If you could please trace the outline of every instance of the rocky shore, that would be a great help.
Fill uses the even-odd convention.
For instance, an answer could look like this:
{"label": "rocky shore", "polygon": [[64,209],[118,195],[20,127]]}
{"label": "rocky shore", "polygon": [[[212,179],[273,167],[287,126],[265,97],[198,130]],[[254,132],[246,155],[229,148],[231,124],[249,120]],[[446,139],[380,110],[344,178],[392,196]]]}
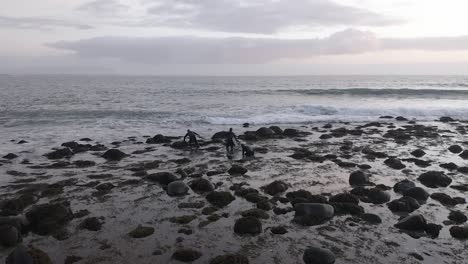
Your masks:
{"label": "rocky shore", "polygon": [[[25,150],[14,153],[1,153],[0,172],[0,261],[6,263],[176,263],[188,262],[217,264],[282,263],[330,264],[335,263],[466,263],[468,256],[467,194],[468,190],[468,123],[445,117],[433,122],[410,121],[403,117],[383,116],[379,122],[318,124],[290,126],[253,127],[248,125],[236,128],[240,139],[255,150],[255,159],[242,159],[239,148],[234,155],[227,156],[223,143],[227,132],[220,131],[200,141],[200,150],[191,151],[178,135],[133,136],[109,143],[103,139],[81,138],[51,146],[49,150],[39,155],[32,155]],[[4,139],[3,145],[27,146],[35,143],[18,135],[13,139]]]}

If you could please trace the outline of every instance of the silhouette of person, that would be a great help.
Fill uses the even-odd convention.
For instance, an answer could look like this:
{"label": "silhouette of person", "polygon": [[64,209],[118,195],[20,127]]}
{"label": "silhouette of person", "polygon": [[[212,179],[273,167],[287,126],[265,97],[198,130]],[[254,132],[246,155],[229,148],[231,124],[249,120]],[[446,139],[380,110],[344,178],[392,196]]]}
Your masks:
{"label": "silhouette of person", "polygon": [[239,143],[239,140],[238,140],[236,135],[233,133],[233,129],[231,128],[230,128],[226,138],[226,151],[229,152],[233,152],[233,151],[235,144],[234,140]]}
{"label": "silhouette of person", "polygon": [[188,143],[191,149],[192,149],[192,146],[196,146],[194,147],[199,148],[199,144],[197,140],[197,136],[200,137],[201,137],[200,135],[195,132],[192,131],[188,129],[186,135],[184,137],[184,142],[186,142],[187,137],[189,138],[189,142]]}
{"label": "silhouette of person", "polygon": [[242,157],[253,158],[254,156],[254,150],[248,146],[244,144],[241,144],[242,148]]}

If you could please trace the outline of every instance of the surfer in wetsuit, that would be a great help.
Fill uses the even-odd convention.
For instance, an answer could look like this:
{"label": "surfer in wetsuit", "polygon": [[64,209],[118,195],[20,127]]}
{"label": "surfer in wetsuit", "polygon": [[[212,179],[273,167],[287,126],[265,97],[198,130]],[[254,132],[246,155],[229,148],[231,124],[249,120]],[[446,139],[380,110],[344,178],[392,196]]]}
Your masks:
{"label": "surfer in wetsuit", "polygon": [[195,132],[192,131],[188,129],[186,135],[184,137],[184,142],[186,142],[187,137],[189,138],[189,142],[188,143],[191,149],[192,149],[192,146],[196,146],[194,147],[199,148],[199,144],[197,140],[197,136],[200,137],[201,137],[200,135]]}
{"label": "surfer in wetsuit", "polygon": [[242,150],[242,155],[243,159],[245,157],[250,158],[254,158],[254,150],[248,146],[244,144],[241,144]]}
{"label": "surfer in wetsuit", "polygon": [[236,135],[233,133],[232,128],[230,128],[226,138],[226,151],[229,152],[233,152],[233,150],[235,145],[234,140],[238,142],[239,144],[239,140],[238,140]]}

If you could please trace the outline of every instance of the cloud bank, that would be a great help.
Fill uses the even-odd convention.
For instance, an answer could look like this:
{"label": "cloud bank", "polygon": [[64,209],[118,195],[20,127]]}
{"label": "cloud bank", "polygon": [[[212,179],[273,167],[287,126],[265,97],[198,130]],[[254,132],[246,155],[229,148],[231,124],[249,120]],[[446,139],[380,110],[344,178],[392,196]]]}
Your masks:
{"label": "cloud bank", "polygon": [[63,41],[49,44],[50,47],[73,52],[76,56],[84,58],[107,58],[140,63],[155,64],[259,64],[273,62],[282,59],[304,59],[321,55],[358,54],[367,52],[389,50],[410,50],[414,49],[435,51],[444,50],[468,50],[468,36],[444,38],[385,39],[378,38],[371,32],[348,29],[334,34],[326,38],[308,39],[243,38],[206,38],[189,36],[173,37],[140,38],[118,37],[103,37],[72,41]]}
{"label": "cloud bank", "polygon": [[24,29],[45,30],[49,30],[58,27],[80,29],[78,30],[92,29],[93,27],[89,25],[71,22],[63,20],[57,19],[44,18],[36,17],[18,17],[0,16],[0,27],[9,28]]}

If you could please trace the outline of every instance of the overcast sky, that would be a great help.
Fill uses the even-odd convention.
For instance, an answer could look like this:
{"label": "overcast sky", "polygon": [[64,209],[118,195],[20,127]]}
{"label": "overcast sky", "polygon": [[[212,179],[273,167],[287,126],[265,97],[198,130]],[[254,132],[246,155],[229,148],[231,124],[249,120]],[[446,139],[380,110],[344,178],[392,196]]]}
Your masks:
{"label": "overcast sky", "polygon": [[3,2],[0,11],[0,73],[70,73],[77,74],[234,75],[349,74],[468,74],[468,0],[227,0],[16,0]]}

